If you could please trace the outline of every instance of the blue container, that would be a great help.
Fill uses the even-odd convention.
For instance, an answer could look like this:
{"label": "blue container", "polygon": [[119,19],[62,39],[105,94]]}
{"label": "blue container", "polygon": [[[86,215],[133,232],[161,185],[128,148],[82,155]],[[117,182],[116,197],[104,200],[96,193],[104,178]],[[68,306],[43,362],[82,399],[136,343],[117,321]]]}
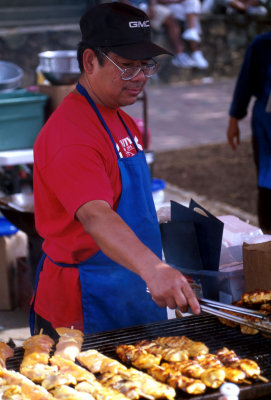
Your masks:
{"label": "blue container", "polygon": [[43,94],[28,91],[24,89],[19,89],[6,93],[0,93],[0,151],[13,150],[32,148],[35,142],[37,136],[44,122],[44,109],[48,97]]}
{"label": "blue container", "polygon": [[0,236],[9,236],[17,233],[18,231],[18,229],[11,223],[5,218],[4,217],[0,217]]}

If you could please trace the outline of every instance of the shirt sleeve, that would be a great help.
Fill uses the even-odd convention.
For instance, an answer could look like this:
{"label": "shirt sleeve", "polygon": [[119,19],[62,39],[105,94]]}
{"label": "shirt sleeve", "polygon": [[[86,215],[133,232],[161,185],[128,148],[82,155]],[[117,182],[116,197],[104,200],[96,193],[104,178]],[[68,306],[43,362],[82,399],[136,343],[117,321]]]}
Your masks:
{"label": "shirt sleeve", "polygon": [[94,200],[103,200],[108,202],[112,208],[114,201],[114,196],[110,181],[106,169],[104,161],[98,151],[89,146],[79,145],[73,145],[65,147],[59,151],[50,164],[43,172],[43,177],[49,188],[56,196],[68,213],[73,217],[80,206],[89,201]]}

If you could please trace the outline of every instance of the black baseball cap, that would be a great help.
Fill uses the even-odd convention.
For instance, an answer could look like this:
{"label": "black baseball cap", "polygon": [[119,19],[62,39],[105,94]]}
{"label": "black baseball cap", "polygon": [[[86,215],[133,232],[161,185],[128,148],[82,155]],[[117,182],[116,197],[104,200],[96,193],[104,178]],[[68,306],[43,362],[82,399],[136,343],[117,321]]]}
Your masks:
{"label": "black baseball cap", "polygon": [[80,20],[80,27],[82,35],[82,41],[86,42],[91,47],[107,47],[120,56],[125,58],[134,60],[139,59],[148,59],[163,54],[168,54],[173,55],[169,51],[153,43],[151,39],[151,28],[149,18],[143,11],[127,4],[116,2],[105,3],[89,8]]}

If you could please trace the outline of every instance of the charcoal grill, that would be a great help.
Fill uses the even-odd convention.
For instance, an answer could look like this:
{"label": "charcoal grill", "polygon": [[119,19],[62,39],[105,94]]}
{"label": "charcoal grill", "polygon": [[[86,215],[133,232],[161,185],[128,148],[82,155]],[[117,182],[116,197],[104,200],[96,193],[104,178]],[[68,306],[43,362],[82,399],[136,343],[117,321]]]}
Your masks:
{"label": "charcoal grill", "polygon": [[[128,328],[94,334],[85,336],[82,348],[83,351],[93,348],[112,358],[117,358],[115,351],[116,346],[120,344],[133,344],[143,339],[152,340],[160,336],[176,336],[185,335],[191,339],[204,342],[212,352],[225,346],[235,351],[240,358],[249,358],[256,361],[260,366],[263,376],[270,380],[267,384],[259,381],[255,382],[251,385],[240,385],[240,399],[271,399],[271,340],[260,335],[243,335],[238,328],[231,328],[222,324],[212,315],[203,314],[198,316],[189,316],[182,319],[173,319],[156,323],[140,325]],[[218,399],[219,395],[219,391],[210,389],[203,395],[196,396],[190,395],[180,392],[177,393],[176,400],[187,399],[201,400]],[[23,348],[16,348],[15,353],[13,358],[7,361],[7,367],[18,370],[23,354]]]}

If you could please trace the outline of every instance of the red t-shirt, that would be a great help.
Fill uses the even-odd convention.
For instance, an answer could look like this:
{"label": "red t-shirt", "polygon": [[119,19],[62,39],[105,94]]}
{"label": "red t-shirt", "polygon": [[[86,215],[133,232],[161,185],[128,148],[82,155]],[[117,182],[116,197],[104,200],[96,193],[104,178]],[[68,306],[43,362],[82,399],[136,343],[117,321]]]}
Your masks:
{"label": "red t-shirt", "polygon": [[[84,97],[73,92],[67,96],[42,129],[34,146],[34,188],[36,229],[44,239],[43,250],[53,260],[60,263],[75,264],[86,260],[98,251],[98,247],[79,221],[75,220],[75,214],[78,208],[85,203],[92,200],[105,200],[116,210],[121,192],[121,182],[117,159],[113,145],[108,135],[97,116]],[[35,311],[42,317],[51,322],[54,328],[61,326],[73,326],[77,329],[83,329],[81,290],[78,268],[64,268],[56,265],[46,258],[40,277],[35,304]],[[128,134],[117,114],[117,110],[109,109],[99,105],[99,109],[112,134],[121,157],[128,157],[134,155],[136,151]],[[118,110],[133,136],[138,146],[142,151],[142,138],[135,122],[125,112]]]}

